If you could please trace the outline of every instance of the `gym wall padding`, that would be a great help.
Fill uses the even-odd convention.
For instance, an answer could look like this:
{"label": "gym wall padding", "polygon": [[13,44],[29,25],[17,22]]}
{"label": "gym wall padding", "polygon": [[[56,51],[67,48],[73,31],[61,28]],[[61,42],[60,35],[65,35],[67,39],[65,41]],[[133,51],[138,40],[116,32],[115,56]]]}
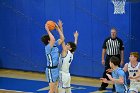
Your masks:
{"label": "gym wall padding", "polygon": [[131,43],[131,47],[133,52],[138,51],[140,54],[140,42],[139,44],[140,40],[140,33],[139,29],[140,23],[140,11],[139,13],[140,9],[140,3],[132,3],[131,8],[132,12],[131,10],[131,31],[132,37],[131,35],[132,40]]}
{"label": "gym wall padding", "polygon": [[[138,26],[137,29],[134,24],[136,23],[138,25],[137,21],[132,21],[134,18],[131,17],[131,13],[132,9],[130,3],[126,3],[126,14],[120,15],[114,15],[113,12],[114,8],[112,3],[108,0],[51,0],[1,0],[0,3],[0,68],[14,69],[43,72],[45,71],[46,64],[46,60],[44,48],[44,45],[42,44],[40,39],[43,34],[46,34],[44,27],[46,20],[54,20],[56,23],[59,18],[63,21],[64,25],[63,25],[66,41],[74,41],[73,33],[76,29],[79,33],[78,47],[75,53],[74,59],[71,66],[70,70],[71,74],[79,76],[96,77],[101,77],[104,69],[104,66],[101,65],[101,58],[102,46],[103,42],[106,37],[110,36],[110,27],[114,27],[118,28],[118,36],[124,41],[125,49],[125,62],[128,62],[129,53],[131,50],[131,44],[133,40],[131,38],[131,34],[134,29],[138,30]],[[59,38],[57,31],[52,31],[57,39]],[[138,49],[137,42],[133,43],[133,47]],[[131,22],[134,23],[132,26]],[[133,34],[135,34],[135,30]]]}

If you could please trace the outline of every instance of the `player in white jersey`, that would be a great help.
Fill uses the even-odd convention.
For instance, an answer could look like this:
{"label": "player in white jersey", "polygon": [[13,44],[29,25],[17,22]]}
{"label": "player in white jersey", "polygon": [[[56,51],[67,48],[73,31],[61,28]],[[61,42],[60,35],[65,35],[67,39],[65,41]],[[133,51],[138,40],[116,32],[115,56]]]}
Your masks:
{"label": "player in white jersey", "polygon": [[[73,59],[74,52],[76,49],[76,47],[78,39],[78,35],[79,35],[77,31],[74,33],[75,41],[73,42],[68,42],[66,45],[64,41],[62,44],[62,52],[60,58],[59,65],[60,69],[59,74],[59,82],[58,86],[59,88],[58,87],[59,93],[71,93],[71,87],[70,85],[71,79],[69,71],[70,65]],[[61,29],[62,32],[62,27],[63,26],[59,25]]]}
{"label": "player in white jersey", "polygon": [[138,93],[138,88],[140,84],[140,63],[138,61],[139,56],[138,52],[131,52],[130,55],[129,60],[131,61],[128,63],[126,63],[123,69],[126,73],[127,70],[129,74],[130,84],[130,90],[129,88],[130,93]]}

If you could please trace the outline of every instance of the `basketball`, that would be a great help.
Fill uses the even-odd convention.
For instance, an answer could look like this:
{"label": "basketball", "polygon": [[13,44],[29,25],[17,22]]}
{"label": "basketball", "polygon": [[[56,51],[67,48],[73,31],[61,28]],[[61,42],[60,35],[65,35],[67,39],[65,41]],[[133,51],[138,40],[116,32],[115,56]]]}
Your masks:
{"label": "basketball", "polygon": [[45,25],[46,26],[47,26],[50,31],[54,30],[56,26],[55,27],[55,22],[50,20],[51,21],[47,21]]}

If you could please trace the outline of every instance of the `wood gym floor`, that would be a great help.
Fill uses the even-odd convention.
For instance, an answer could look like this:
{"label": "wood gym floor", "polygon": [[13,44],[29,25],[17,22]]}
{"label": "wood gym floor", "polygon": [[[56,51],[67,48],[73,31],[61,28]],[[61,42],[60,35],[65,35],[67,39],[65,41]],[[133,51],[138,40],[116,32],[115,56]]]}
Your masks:
{"label": "wood gym floor", "polygon": [[[0,69],[0,93],[47,93],[48,89],[49,89],[48,84],[48,82],[46,82],[45,73],[29,72],[25,71],[11,70],[4,69]],[[112,86],[110,85],[107,91],[103,91],[101,92],[97,91],[101,83],[99,80],[100,79],[96,79],[90,78],[80,77],[72,76],[72,82],[71,80],[72,86],[72,92],[75,93],[111,93],[110,87]]]}

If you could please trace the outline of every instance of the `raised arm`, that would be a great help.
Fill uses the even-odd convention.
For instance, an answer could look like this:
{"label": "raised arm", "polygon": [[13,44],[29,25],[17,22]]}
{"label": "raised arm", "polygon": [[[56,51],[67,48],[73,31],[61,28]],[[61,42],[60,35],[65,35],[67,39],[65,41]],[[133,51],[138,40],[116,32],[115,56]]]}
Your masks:
{"label": "raised arm", "polygon": [[60,38],[58,42],[60,46],[61,43],[62,45],[63,40],[64,41],[63,28],[62,26],[63,24],[61,20],[58,21],[58,26],[56,23],[56,30],[58,31]]}
{"label": "raised arm", "polygon": [[[62,57],[65,57],[67,53],[67,51],[64,39],[65,39],[63,32],[63,25],[62,27],[63,24],[61,20],[59,20],[58,23],[57,27],[60,29],[57,29],[60,35],[59,44],[62,44]],[[60,33],[60,31],[61,31],[61,32]]]}
{"label": "raised arm", "polygon": [[54,37],[49,30],[47,26],[45,26],[45,28],[50,38],[50,39],[49,43],[51,47],[53,47],[55,42],[55,38]]}
{"label": "raised arm", "polygon": [[74,42],[77,46],[78,40],[79,32],[78,34],[77,30],[74,34],[74,38],[75,38]]}

